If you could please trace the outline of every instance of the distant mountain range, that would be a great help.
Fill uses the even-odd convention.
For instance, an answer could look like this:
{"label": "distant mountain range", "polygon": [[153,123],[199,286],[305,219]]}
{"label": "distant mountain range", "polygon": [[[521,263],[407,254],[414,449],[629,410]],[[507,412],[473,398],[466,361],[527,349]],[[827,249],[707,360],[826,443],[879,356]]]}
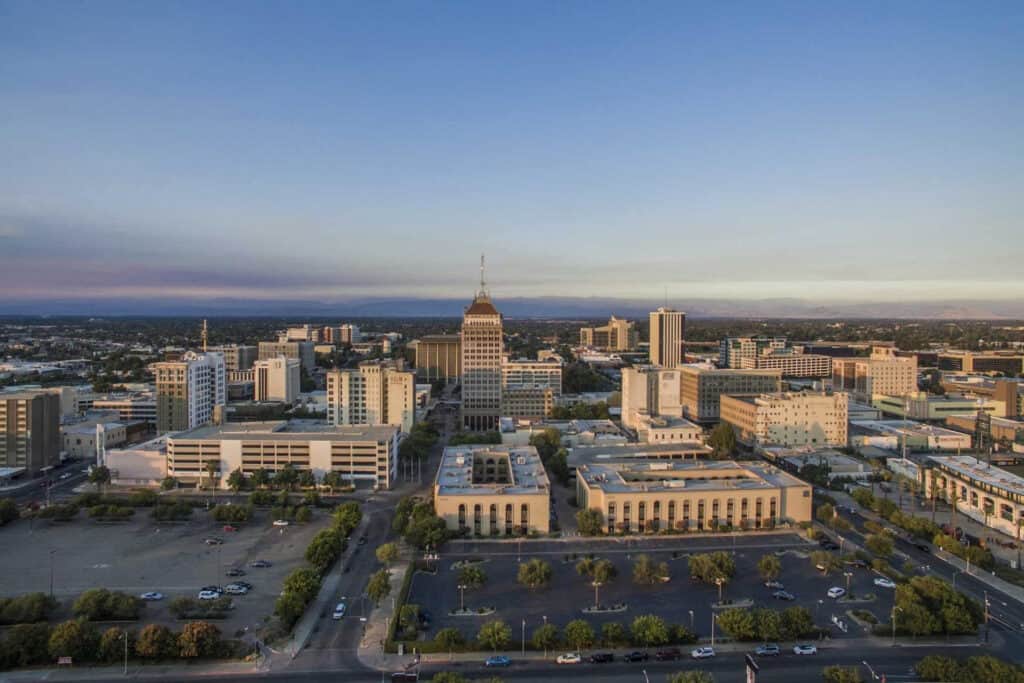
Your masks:
{"label": "distant mountain range", "polygon": [[[0,315],[174,316],[317,317],[455,317],[461,315],[469,299],[378,297],[331,301],[214,299],[208,300],[145,299],[63,300],[23,302],[0,301]],[[799,299],[780,299],[748,300],[703,299],[673,300],[669,304],[695,318],[801,318],[824,319],[889,318],[906,319],[1024,319],[1024,301],[972,300],[901,302],[825,303]],[[621,317],[640,318],[664,302],[658,300],[572,297],[495,298],[495,304],[507,318],[574,319],[597,319],[613,314]]]}

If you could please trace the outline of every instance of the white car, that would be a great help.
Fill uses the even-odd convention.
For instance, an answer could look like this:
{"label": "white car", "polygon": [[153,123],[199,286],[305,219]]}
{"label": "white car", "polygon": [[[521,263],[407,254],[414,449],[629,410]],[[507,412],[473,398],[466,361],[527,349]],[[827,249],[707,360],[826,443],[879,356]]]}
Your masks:
{"label": "white car", "polygon": [[273,521],[273,526],[278,527],[285,527],[289,526],[289,521],[287,520],[279,519]]}
{"label": "white car", "polygon": [[243,595],[247,594],[249,589],[245,586],[233,583],[225,586],[225,592],[231,595]]}
{"label": "white car", "polygon": [[206,601],[211,600],[215,600],[221,597],[220,593],[214,591],[204,590],[199,592],[198,599]]}
{"label": "white car", "polygon": [[793,651],[794,655],[817,655],[817,650],[816,646],[808,644],[799,644],[794,646]]}
{"label": "white car", "polygon": [[895,588],[896,586],[895,582],[887,578],[884,577],[874,578],[874,585],[879,587],[891,589]]}
{"label": "white car", "polygon": [[343,601],[337,604],[332,616],[332,619],[336,620],[340,620],[345,616],[346,610],[346,605]]}
{"label": "white car", "polygon": [[713,648],[705,646],[697,648],[691,651],[691,658],[698,659],[711,658],[715,656],[715,652]]}
{"label": "white car", "polygon": [[556,662],[558,664],[579,664],[582,660],[581,656],[577,653],[567,653],[557,657]]}
{"label": "white car", "polygon": [[839,587],[831,587],[827,592],[827,597],[834,599],[842,598],[846,593],[846,589]]}
{"label": "white car", "polygon": [[164,595],[159,592],[147,592],[140,595],[140,599],[147,601],[158,601],[163,599]]}

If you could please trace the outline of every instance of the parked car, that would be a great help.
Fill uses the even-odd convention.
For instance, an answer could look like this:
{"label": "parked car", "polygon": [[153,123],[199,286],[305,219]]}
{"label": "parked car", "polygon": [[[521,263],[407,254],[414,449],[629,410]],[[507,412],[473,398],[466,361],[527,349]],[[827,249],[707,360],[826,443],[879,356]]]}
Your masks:
{"label": "parked car", "polygon": [[556,658],[556,664],[579,664],[582,660],[581,656],[577,653],[568,653],[560,655]]}
{"label": "parked car", "polygon": [[699,659],[710,658],[715,656],[715,650],[711,647],[706,646],[704,647],[698,647],[691,651],[691,658],[695,659]]}
{"label": "parked car", "polygon": [[611,653],[594,653],[590,658],[591,663],[610,663],[614,661],[614,655]]}
{"label": "parked car", "polygon": [[222,593],[225,591],[222,587],[215,585],[209,585],[207,586],[201,587],[200,591],[206,591],[211,592]]}
{"label": "parked car", "polygon": [[342,619],[345,615],[346,611],[346,603],[340,601],[336,606],[332,616],[332,620],[338,620]]}
{"label": "parked car", "polygon": [[755,648],[755,655],[762,657],[771,657],[778,656],[782,653],[780,647],[776,644],[764,644]]}
{"label": "parked car", "polygon": [[282,519],[278,519],[273,521],[273,526],[278,527],[285,527],[289,526],[289,521]]}
{"label": "parked car", "polygon": [[223,540],[219,538],[215,537],[209,537],[204,539],[204,544],[211,546],[223,545]]}
{"label": "parked car", "polygon": [[883,588],[893,589],[897,586],[892,580],[884,577],[879,577],[874,579],[874,585]]}
{"label": "parked car", "polygon": [[779,590],[772,593],[772,597],[779,600],[788,601],[792,601],[796,599],[796,596],[789,592],[784,590]]}
{"label": "parked car", "polygon": [[918,542],[913,545],[919,550],[926,553],[931,553],[931,546],[924,542]]}
{"label": "parked car", "polygon": [[840,546],[834,542],[828,539],[820,541],[820,546],[825,550],[838,550]]}
{"label": "parked car", "polygon": [[225,593],[232,595],[245,595],[249,590],[249,589],[236,583],[232,583],[225,586]]}
{"label": "parked car", "polygon": [[784,584],[776,580],[766,581],[764,585],[768,588],[780,590],[784,589]]}
{"label": "parked car", "polygon": [[205,601],[210,600],[214,600],[218,599],[221,595],[219,592],[207,590],[203,590],[198,593],[198,599]]}
{"label": "parked car", "polygon": [[243,581],[236,581],[235,580],[234,585],[240,586],[246,588],[247,590],[251,590],[253,589],[253,585],[247,582]]}
{"label": "parked car", "polygon": [[510,667],[511,661],[509,657],[501,655],[497,655],[487,658],[485,661],[485,667],[491,668],[492,667]]}
{"label": "parked car", "polygon": [[150,601],[158,601],[163,599],[164,595],[159,592],[146,592],[140,595],[141,600]]}
{"label": "parked car", "polygon": [[856,568],[867,568],[868,564],[864,561],[859,559],[851,559],[844,562],[845,565]]}
{"label": "parked car", "polygon": [[846,589],[839,587],[832,587],[827,591],[827,595],[829,598],[836,599],[843,597],[846,593]]}
{"label": "parked car", "polygon": [[237,532],[238,528],[234,526],[229,524],[223,526],[223,531],[226,532]]}
{"label": "parked car", "polygon": [[268,568],[272,566],[272,563],[263,559],[259,559],[254,561],[250,562],[249,566],[253,568]]}
{"label": "parked car", "polygon": [[361,536],[358,540],[358,545],[365,545],[367,542],[368,538],[364,535],[365,536]]}
{"label": "parked car", "polygon": [[682,654],[678,648],[667,648],[662,650],[657,651],[655,655],[655,660],[660,661],[673,661],[681,658]]}
{"label": "parked car", "polygon": [[634,651],[623,656],[623,660],[627,662],[640,662],[648,660],[648,655],[646,652]]}
{"label": "parked car", "polygon": [[231,568],[225,572],[226,576],[231,577],[238,577],[243,576],[247,573],[245,571],[239,568]]}
{"label": "parked car", "polygon": [[793,649],[793,653],[796,655],[817,655],[817,650],[816,646],[809,644],[796,644]]}

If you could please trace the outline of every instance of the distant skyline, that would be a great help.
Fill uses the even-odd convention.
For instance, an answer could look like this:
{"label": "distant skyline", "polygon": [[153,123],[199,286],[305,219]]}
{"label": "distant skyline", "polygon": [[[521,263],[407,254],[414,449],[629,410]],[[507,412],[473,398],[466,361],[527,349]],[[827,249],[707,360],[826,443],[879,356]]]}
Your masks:
{"label": "distant skyline", "polygon": [[1024,49],[1024,5],[1018,2],[486,3],[49,2],[0,0],[0,309],[0,313],[62,302],[95,303],[98,313],[130,298],[162,305],[222,300],[332,302],[371,297],[465,299],[476,287],[478,254],[487,252],[489,285],[497,298],[610,297],[658,301],[665,295],[682,311],[690,300],[755,301],[785,299],[838,304],[940,302],[978,306],[1024,299]]}

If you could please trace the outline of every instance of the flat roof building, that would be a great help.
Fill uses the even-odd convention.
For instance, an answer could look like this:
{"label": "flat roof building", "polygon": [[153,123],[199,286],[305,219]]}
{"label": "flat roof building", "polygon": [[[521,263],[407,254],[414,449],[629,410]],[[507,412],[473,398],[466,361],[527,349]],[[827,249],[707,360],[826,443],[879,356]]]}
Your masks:
{"label": "flat roof building", "polygon": [[225,368],[227,372],[250,370],[258,357],[258,350],[257,346],[247,345],[232,344],[209,347],[208,352],[220,353],[224,357]]}
{"label": "flat roof building", "polygon": [[221,488],[226,488],[229,474],[239,468],[247,476],[260,469],[276,472],[288,465],[298,470],[310,470],[319,478],[331,471],[340,472],[343,478],[354,482],[371,482],[374,488],[387,489],[393,485],[396,473],[399,429],[391,426],[332,426],[321,422],[294,420],[263,422],[237,423],[202,427],[171,435],[166,439],[168,475],[187,482],[206,481],[206,464],[212,462],[217,468],[216,478]]}
{"label": "flat roof building", "polygon": [[311,373],[315,366],[315,344],[311,341],[294,341],[281,340],[277,341],[259,341],[259,360],[268,360],[281,356],[300,360],[300,369],[306,373]]}
{"label": "flat roof building", "polygon": [[357,369],[333,370],[327,373],[327,411],[329,423],[339,425],[371,425],[382,424],[398,426],[403,432],[410,432],[415,422],[416,400],[416,375],[412,372],[403,370],[394,362],[368,361],[360,364]]}
{"label": "flat roof building", "polygon": [[612,315],[607,325],[595,327],[580,327],[580,346],[587,347],[608,351],[630,351],[635,350],[639,342],[638,334],[634,322],[618,318]]}
{"label": "flat roof building", "polygon": [[415,360],[417,380],[425,382],[443,381],[448,384],[459,381],[461,374],[461,339],[459,334],[453,335],[431,335],[422,337],[415,342]]}
{"label": "flat roof building", "polygon": [[155,375],[157,411],[157,433],[163,433],[195,428],[213,421],[218,409],[222,410],[226,403],[226,374],[223,357],[218,353],[198,354],[190,351],[183,354],[181,360],[155,363],[151,366]]}
{"label": "flat roof building", "polygon": [[875,347],[870,358],[833,358],[832,365],[833,390],[849,392],[855,400],[869,403],[878,395],[901,396],[917,392],[917,360],[915,356],[897,356],[894,349],[886,347]]}
{"label": "flat roof building", "polygon": [[680,400],[680,370],[675,368],[665,368],[652,365],[626,367],[622,371],[622,421],[625,426],[634,430],[638,429],[643,419],[651,417],[670,417],[681,418],[683,412]]}
{"label": "flat roof building", "polygon": [[607,533],[651,533],[665,529],[685,531],[701,531],[772,528],[781,523],[796,524],[812,521],[811,486],[769,464],[698,460],[694,461],[599,464],[579,465],[576,478],[578,506],[600,512]]}
{"label": "flat roof building", "polygon": [[735,427],[737,439],[745,444],[757,446],[774,445],[791,446],[847,446],[848,396],[844,393],[804,393],[780,392],[754,395],[725,395],[721,397],[721,419]]}
{"label": "flat roof building", "polygon": [[446,447],[434,483],[434,505],[436,513],[450,530],[470,533],[477,536],[513,536],[548,533],[550,529],[550,483],[537,451],[531,446],[467,446]]}
{"label": "flat roof building", "polygon": [[971,448],[971,435],[953,430],[906,420],[893,420],[861,421],[850,421],[850,445],[857,448],[873,447],[895,452],[901,452],[905,446],[908,451],[967,450]]}
{"label": "flat roof building", "polygon": [[0,468],[23,471],[31,477],[60,463],[62,443],[60,435],[61,399],[58,394],[44,391],[5,393],[0,396]]}
{"label": "flat roof building", "polygon": [[720,419],[720,402],[722,394],[740,394],[778,392],[782,387],[781,371],[776,369],[762,370],[720,369],[714,368],[709,365],[686,365],[679,368],[680,376],[680,391],[683,417],[699,422],[714,422]]}
{"label": "flat roof building", "polygon": [[948,503],[955,497],[957,501],[957,511],[984,525],[1016,538],[1018,533],[1018,525],[1024,523],[1024,478],[968,455],[949,455],[945,456],[928,456],[921,471],[922,479],[922,489],[929,500],[933,494]]}
{"label": "flat roof building", "polygon": [[665,368],[675,368],[685,362],[684,338],[685,332],[685,313],[664,307],[660,307],[655,311],[651,312],[649,316],[649,359],[652,364]]}
{"label": "flat roof building", "polygon": [[806,378],[820,378],[832,376],[832,358],[828,356],[795,352],[793,349],[769,349],[764,353],[751,357],[742,358],[740,362],[740,368],[749,370],[766,369],[779,369],[783,377]]}
{"label": "flat roof building", "polygon": [[789,343],[785,337],[761,337],[726,337],[719,342],[719,356],[718,363],[720,367],[738,369],[742,367],[742,361],[748,358],[753,359],[772,349],[786,349]]}
{"label": "flat roof building", "polygon": [[938,368],[945,371],[988,373],[1000,373],[1014,378],[1024,372],[1024,356],[1018,353],[996,352],[978,352],[970,351],[950,350],[938,354]]}

